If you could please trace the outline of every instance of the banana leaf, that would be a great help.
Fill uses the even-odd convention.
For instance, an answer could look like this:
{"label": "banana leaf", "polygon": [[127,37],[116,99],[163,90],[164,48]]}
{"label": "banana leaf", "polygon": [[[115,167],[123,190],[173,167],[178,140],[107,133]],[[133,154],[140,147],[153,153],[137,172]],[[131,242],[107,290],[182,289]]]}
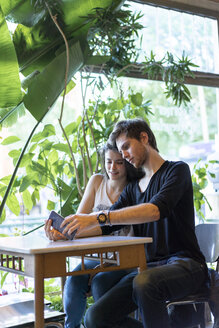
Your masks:
{"label": "banana leaf", "polygon": [[[66,57],[66,56],[66,51],[57,56],[40,74],[36,75],[35,79],[29,85],[27,94],[23,98],[25,106],[35,118],[38,121],[47,113],[63,90],[64,90],[65,84]],[[69,62],[68,83],[72,77],[82,66],[84,62],[83,54],[82,53],[79,41],[69,48]]]}
{"label": "banana leaf", "polygon": [[[13,35],[13,39],[18,59],[20,70],[24,75],[29,75],[32,71],[37,70],[41,71],[51,60],[53,60],[55,51],[63,44],[63,40],[57,28],[48,13],[34,25],[30,27],[19,24],[16,29]],[[62,0],[60,6],[60,10],[57,12],[57,21],[68,39],[79,38],[81,43],[81,35],[85,39],[91,23],[87,24],[86,16],[90,13],[97,7],[108,7],[112,2],[112,0],[66,0]],[[125,1],[115,0],[115,5],[119,5]],[[16,11],[14,10],[13,14],[16,15]]]}
{"label": "banana leaf", "polygon": [[[7,108],[16,106],[22,99],[19,75],[18,74],[18,65],[21,72],[26,76],[37,70],[42,72],[48,64],[55,59],[55,54],[64,44],[63,39],[54,23],[48,13],[47,9],[35,6],[38,1],[24,0],[0,0],[0,5],[2,8],[0,15],[0,108]],[[108,7],[112,2],[112,0],[61,0],[60,7],[57,13],[57,20],[69,41],[73,38],[80,40],[81,49],[85,57],[88,51],[86,41],[86,37],[90,24],[87,24],[85,16],[92,12],[96,7]],[[9,22],[19,23],[13,35],[13,43],[4,18],[4,14]],[[125,0],[113,0],[115,7],[120,6]]]}
{"label": "banana leaf", "polygon": [[20,102],[22,98],[21,88],[21,84],[19,76],[19,70],[15,51],[13,43],[11,39],[10,33],[7,26],[1,7],[0,8],[0,67],[0,108],[10,107],[14,106]]}
{"label": "banana leaf", "polygon": [[17,122],[18,118],[24,116],[26,111],[26,110],[22,101],[18,105],[12,108],[8,108],[0,109],[0,127],[4,127],[6,128],[12,126]]}
{"label": "banana leaf", "polygon": [[9,22],[17,23],[28,26],[32,26],[36,24],[45,14],[46,13],[46,9],[34,7],[34,6],[31,2],[31,0],[0,0],[0,4],[6,18]]}

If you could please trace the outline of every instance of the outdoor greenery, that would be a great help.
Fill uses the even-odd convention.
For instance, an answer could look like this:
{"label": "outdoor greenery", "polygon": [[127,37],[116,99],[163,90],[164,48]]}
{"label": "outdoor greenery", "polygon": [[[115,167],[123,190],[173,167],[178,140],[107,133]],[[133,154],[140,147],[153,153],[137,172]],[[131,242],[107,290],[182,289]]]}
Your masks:
{"label": "outdoor greenery", "polygon": [[[34,135],[29,144],[29,150],[23,157],[20,163],[20,172],[16,177],[12,188],[10,194],[7,199],[6,203],[9,208],[15,215],[19,215],[20,211],[20,203],[18,197],[22,196],[22,201],[27,214],[40,198],[40,190],[43,188],[50,188],[58,198],[59,202],[49,200],[47,208],[50,210],[56,209],[65,217],[76,210],[83,194],[84,189],[90,176],[95,172],[100,171],[100,160],[98,156],[98,151],[107,139],[115,123],[121,118],[132,118],[138,116],[148,119],[148,115],[150,112],[150,102],[143,102],[143,96],[139,93],[135,94],[130,94],[128,98],[108,99],[108,101],[90,102],[84,110],[83,117],[79,116],[77,121],[69,123],[64,129],[64,134],[60,135],[60,127],[56,128],[50,124],[46,124],[42,130]],[[14,165],[16,166],[22,150],[16,148],[9,151],[9,155],[13,160]],[[3,195],[7,189],[11,176],[1,178],[0,186]],[[15,136],[10,136],[4,140],[2,144],[6,145],[19,142],[19,138]],[[2,218],[5,217],[4,211]]]}
{"label": "outdoor greenery", "polygon": [[148,77],[152,79],[158,78],[160,75],[165,84],[166,89],[165,93],[167,98],[172,97],[175,105],[181,105],[183,102],[186,106],[191,99],[191,95],[189,90],[184,83],[186,75],[187,76],[195,77],[193,76],[195,75],[191,72],[190,67],[199,67],[192,63],[188,58],[188,57],[183,54],[181,59],[179,59],[176,61],[171,53],[167,52],[167,54],[159,61],[155,60],[155,54],[151,51],[151,55],[148,59],[146,56],[146,62],[143,62],[144,66],[143,73],[148,73]]}
{"label": "outdoor greenery", "polygon": [[[20,193],[27,214],[39,199],[40,189],[47,187],[54,189],[55,195],[59,197],[59,209],[63,215],[69,214],[77,207],[89,177],[94,172],[99,171],[99,164],[97,150],[107,138],[115,122],[122,117],[147,116],[149,100],[143,104],[143,96],[139,93],[130,96],[127,103],[123,96],[116,100],[110,100],[106,105],[99,97],[94,103],[86,104],[86,90],[92,85],[101,92],[104,87],[102,79],[87,79],[86,89],[82,91],[83,99],[83,115],[76,122],[72,122],[64,127],[62,121],[66,93],[75,85],[71,79],[75,72],[88,64],[103,64],[103,71],[107,76],[111,84],[116,82],[115,78],[124,74],[137,60],[137,51],[134,47],[134,37],[143,26],[138,21],[141,17],[141,13],[135,14],[128,10],[126,4],[121,8],[123,1],[101,1],[101,8],[98,0],[80,2],[76,0],[71,2],[38,0],[38,1],[20,1],[7,3],[0,1],[2,12],[2,27],[6,41],[2,43],[3,49],[9,53],[13,63],[7,73],[4,67],[5,58],[0,61],[4,83],[4,92],[0,95],[2,124],[9,121],[11,116],[14,124],[14,112],[18,117],[27,109],[37,120],[22,149],[14,149],[8,155],[13,158],[15,166],[14,172],[10,175],[1,179],[0,192],[2,199],[0,208],[1,222],[6,219],[5,203],[14,214],[19,215],[19,201],[16,196]],[[165,79],[168,98],[171,94],[176,104],[191,100],[188,90],[183,84],[185,74],[190,72],[189,66],[195,66],[185,56],[177,63],[169,53],[166,60],[157,64],[154,55],[149,61],[146,57],[145,68],[152,74],[151,66],[156,67],[166,72]],[[51,124],[47,124],[41,132],[37,132],[40,124],[59,96],[63,92],[58,124],[62,132],[61,140],[53,140],[57,136],[57,132]],[[7,28],[6,20],[18,24],[12,36]],[[11,136],[1,143],[7,145],[18,141],[17,136]],[[27,77],[22,82],[22,87],[18,82],[19,78],[18,71]],[[48,209],[53,209],[55,205],[51,200],[48,204]],[[169,69],[161,68],[168,63],[172,64]],[[17,175],[19,167],[23,169],[23,173]],[[80,8],[80,13],[74,8]]]}
{"label": "outdoor greenery", "polygon": [[[59,283],[58,283],[56,278],[53,278],[49,279],[45,279],[44,282],[44,291],[45,299],[50,302],[50,308],[56,311],[58,311],[63,312],[63,308],[62,293],[61,288]],[[34,288],[32,287],[23,287],[22,290],[22,292],[27,292],[34,293]]]}
{"label": "outdoor greenery", "polygon": [[202,191],[207,187],[208,183],[208,173],[213,179],[215,176],[215,174],[211,173],[208,168],[210,163],[211,164],[218,162],[216,161],[203,162],[201,159],[194,165],[193,169],[192,180],[193,185],[194,203],[196,213],[200,221],[205,221],[205,216],[203,212],[203,208],[206,203],[211,211],[212,210],[211,206],[208,201],[208,200]]}

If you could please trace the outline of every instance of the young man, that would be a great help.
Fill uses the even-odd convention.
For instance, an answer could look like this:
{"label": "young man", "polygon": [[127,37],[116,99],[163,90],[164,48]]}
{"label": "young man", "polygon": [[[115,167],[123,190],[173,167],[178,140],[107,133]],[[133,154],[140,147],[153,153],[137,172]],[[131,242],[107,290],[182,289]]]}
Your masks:
{"label": "young man", "polygon": [[[110,212],[93,213],[89,215],[73,215],[65,219],[66,228],[64,232],[76,230],[81,231],[86,231],[100,224],[103,234],[107,234],[119,228],[123,225],[133,225],[135,236],[149,236],[153,238],[153,244],[146,244],[146,252],[148,269],[138,275],[136,271],[128,273],[87,311],[85,322],[87,328],[122,327],[166,328],[170,327],[169,318],[166,307],[166,301],[183,297],[196,292],[205,286],[207,279],[207,269],[204,258],[199,248],[194,230],[194,217],[193,194],[190,171],[187,163],[166,161],[159,154],[154,135],[147,123],[140,119],[136,119],[118,122],[110,137],[111,142],[115,144],[124,158],[137,168],[142,168],[146,175],[137,182],[128,185],[122,193],[118,201],[110,208]],[[136,309],[136,305],[140,308],[142,323],[128,317],[129,313]]]}

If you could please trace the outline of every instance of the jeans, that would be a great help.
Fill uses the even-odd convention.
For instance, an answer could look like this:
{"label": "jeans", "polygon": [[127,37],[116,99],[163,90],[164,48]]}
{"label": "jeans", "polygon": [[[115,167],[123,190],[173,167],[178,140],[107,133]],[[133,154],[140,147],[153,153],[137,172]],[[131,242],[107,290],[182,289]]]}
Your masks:
{"label": "jeans", "polygon": [[[76,328],[80,327],[81,322],[86,309],[86,302],[87,294],[89,290],[89,282],[90,274],[85,274],[87,275],[70,276],[67,278],[64,289],[64,310],[66,314],[65,323],[65,328]],[[101,272],[95,275],[92,280],[91,285],[91,291],[95,301],[97,300],[117,283],[129,271],[123,270],[111,272]],[[100,263],[92,260],[85,260],[85,268],[89,269],[93,268]],[[75,271],[81,269],[81,263],[73,270]]]}
{"label": "jeans", "polygon": [[[135,271],[128,274],[120,279],[118,283],[104,294],[93,306],[88,309],[85,318],[85,328],[171,328],[165,301],[183,297],[196,292],[204,285],[207,280],[207,275],[205,266],[189,258],[172,257],[170,259],[153,263],[148,263],[148,269],[139,274]],[[142,322],[140,322],[128,316],[131,312],[138,308],[139,306]]]}

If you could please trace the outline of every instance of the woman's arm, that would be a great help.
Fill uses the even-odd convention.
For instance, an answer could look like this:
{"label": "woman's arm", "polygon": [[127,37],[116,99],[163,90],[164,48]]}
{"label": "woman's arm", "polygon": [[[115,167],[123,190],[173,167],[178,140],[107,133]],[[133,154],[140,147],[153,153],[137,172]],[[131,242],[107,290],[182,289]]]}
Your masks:
{"label": "woman's arm", "polygon": [[[88,214],[92,212],[94,206],[95,200],[95,195],[98,188],[103,178],[103,176],[99,174],[94,174],[89,180],[83,196],[78,208],[77,213],[78,214]],[[50,240],[54,240],[54,241],[62,239],[66,239],[66,238],[63,234],[57,233],[55,229],[52,229],[50,220],[48,220],[45,225],[45,232],[47,236]],[[78,238],[82,237],[86,237],[99,235],[103,234],[99,226],[98,226],[87,229],[86,229],[79,233],[76,233],[75,237]],[[71,215],[70,215],[66,218],[70,218],[73,216]]]}
{"label": "woman's arm", "polygon": [[103,176],[99,174],[96,174],[92,176],[91,177],[89,180],[84,193],[81,201],[77,210],[76,214],[82,213],[86,213],[87,214],[92,212],[94,206],[95,200],[95,196],[99,186],[103,179]]}
{"label": "woman's arm", "polygon": [[[92,212],[94,206],[96,193],[101,182],[102,182],[103,176],[99,174],[97,174],[92,176],[89,180],[83,196],[79,206],[76,213],[77,214],[83,213],[87,214]],[[98,226],[79,233],[76,233],[75,237],[78,238],[84,237],[101,235],[102,233],[101,229]]]}

